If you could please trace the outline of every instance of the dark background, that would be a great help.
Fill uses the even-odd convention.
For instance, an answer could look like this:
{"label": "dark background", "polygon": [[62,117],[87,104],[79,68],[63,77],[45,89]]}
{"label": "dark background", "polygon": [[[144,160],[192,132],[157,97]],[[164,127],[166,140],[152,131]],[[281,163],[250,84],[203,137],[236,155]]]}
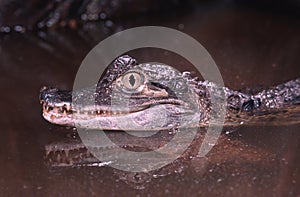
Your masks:
{"label": "dark background", "polygon": [[[120,172],[109,167],[91,168],[66,168],[52,169],[44,163],[44,145],[65,137],[73,130],[53,125],[44,120],[41,115],[41,108],[38,98],[40,87],[47,85],[71,90],[77,70],[86,54],[100,41],[112,34],[127,28],[145,25],[158,25],[177,29],[197,39],[209,52],[219,67],[226,86],[236,90],[260,86],[267,87],[300,77],[300,11],[300,1],[274,1],[268,0],[258,1],[162,1],[117,1],[116,6],[106,10],[107,18],[94,21],[82,21],[80,17],[82,13],[75,5],[83,3],[76,0],[73,8],[66,11],[57,24],[50,27],[38,27],[38,23],[52,18],[51,13],[55,6],[49,1],[4,1],[0,2],[0,69],[1,76],[0,89],[1,93],[0,112],[1,137],[0,142],[0,190],[2,196],[52,196],[123,195],[160,196],[164,195],[219,196],[300,196],[299,149],[299,125],[279,126],[263,126],[241,127],[229,135],[222,134],[218,144],[206,158],[182,159],[161,170],[137,176]],[[136,53],[135,57],[139,62],[148,61],[163,61],[181,70],[193,69],[184,60],[175,58],[168,52],[163,53],[145,49]],[[18,24],[27,31],[22,33],[11,30]],[[6,33],[2,30],[8,27],[10,31]]]}

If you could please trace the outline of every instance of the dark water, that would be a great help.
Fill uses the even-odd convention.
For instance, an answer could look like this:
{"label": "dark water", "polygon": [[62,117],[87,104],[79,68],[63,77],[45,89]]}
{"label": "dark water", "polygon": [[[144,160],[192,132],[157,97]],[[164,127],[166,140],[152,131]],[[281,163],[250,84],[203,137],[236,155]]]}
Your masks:
{"label": "dark water", "polygon": [[[299,154],[300,136],[300,125],[253,127],[242,127],[230,135],[223,134],[214,148],[205,158],[181,159],[162,169],[148,174],[128,174],[106,167],[61,168],[55,169],[46,166],[44,160],[44,146],[52,142],[60,135],[65,135],[72,130],[47,123],[41,116],[41,107],[38,101],[39,89],[44,85],[56,86],[65,89],[70,89],[81,61],[92,47],[113,32],[108,30],[104,32],[92,26],[90,30],[81,30],[77,31],[62,29],[50,32],[46,37],[29,34],[2,37],[0,41],[1,105],[0,171],[0,187],[2,196],[51,196],[124,195],[128,196],[137,195],[145,196],[180,195],[197,196],[201,195],[238,196],[300,196],[300,158]],[[259,86],[272,86],[300,76],[300,20],[295,15],[279,14],[227,6],[207,6],[179,15],[153,16],[147,20],[139,19],[116,23],[114,28],[120,30],[129,27],[144,25],[161,25],[181,30],[197,39],[210,53],[219,67],[226,86],[236,89]],[[186,68],[183,60],[172,59],[169,53],[160,54],[153,60],[156,54],[153,50],[144,50],[135,56],[139,60],[157,61],[162,59],[182,70]],[[101,27],[101,23],[94,26]]]}

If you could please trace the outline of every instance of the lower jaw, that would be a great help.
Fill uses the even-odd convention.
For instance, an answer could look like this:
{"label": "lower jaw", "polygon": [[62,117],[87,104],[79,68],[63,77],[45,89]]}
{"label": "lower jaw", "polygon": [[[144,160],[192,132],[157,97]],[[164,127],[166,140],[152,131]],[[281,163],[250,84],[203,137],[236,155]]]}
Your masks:
{"label": "lower jaw", "polygon": [[65,116],[61,115],[63,116],[57,116],[50,113],[44,112],[43,111],[43,115],[44,119],[53,124],[55,124],[65,126],[70,126],[74,127],[75,126],[74,122],[71,117],[69,117],[70,115]]}
{"label": "lower jaw", "polygon": [[143,110],[121,115],[115,114],[111,116],[107,114],[104,116],[100,115],[78,114],[76,113],[64,115],[59,115],[47,112],[44,111],[43,115],[46,120],[54,124],[66,126],[70,126],[80,128],[102,130],[123,130],[146,131],[155,131],[162,130],[171,129],[175,127],[177,122],[182,123],[189,121],[193,118],[189,116],[182,119],[182,114],[173,114],[173,111],[169,109],[169,105],[162,106],[158,105]]}

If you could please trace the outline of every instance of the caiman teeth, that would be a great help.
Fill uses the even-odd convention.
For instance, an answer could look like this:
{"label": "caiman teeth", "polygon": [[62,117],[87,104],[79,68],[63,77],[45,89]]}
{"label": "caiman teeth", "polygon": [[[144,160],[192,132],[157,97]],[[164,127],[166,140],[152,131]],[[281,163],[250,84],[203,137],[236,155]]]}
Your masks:
{"label": "caiman teeth", "polygon": [[67,111],[70,111],[71,110],[71,106],[69,105],[66,106]]}
{"label": "caiman teeth", "polygon": [[50,115],[54,117],[70,117],[68,116],[72,114],[75,115],[82,115],[87,117],[102,116],[116,116],[130,113],[136,111],[130,111],[132,112],[127,111],[111,110],[105,110],[95,107],[97,108],[93,110],[93,108],[91,107],[86,108],[88,109],[75,109],[69,104],[64,103],[56,106],[51,106],[53,105],[46,102],[43,102],[43,113]]}
{"label": "caiman teeth", "polygon": [[70,114],[75,112],[72,110],[70,105],[66,105],[66,104],[61,106],[53,107],[50,105],[44,102],[43,103],[43,112],[45,113],[49,113],[51,111],[55,114],[62,114],[64,116],[68,116],[66,115]]}

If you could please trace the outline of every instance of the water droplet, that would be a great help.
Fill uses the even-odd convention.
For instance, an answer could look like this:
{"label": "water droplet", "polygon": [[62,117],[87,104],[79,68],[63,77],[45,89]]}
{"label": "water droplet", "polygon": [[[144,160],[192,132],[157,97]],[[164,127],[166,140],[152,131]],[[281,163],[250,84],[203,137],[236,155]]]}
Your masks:
{"label": "water droplet", "polygon": [[10,27],[6,26],[2,26],[0,29],[0,32],[7,33],[9,33],[11,31]]}
{"label": "water droplet", "polygon": [[86,14],[82,14],[81,17],[82,20],[86,21],[87,19],[87,15]]}
{"label": "water droplet", "polygon": [[112,27],[113,26],[113,22],[111,20],[107,20],[105,23],[106,26],[108,27]]}
{"label": "water droplet", "polygon": [[106,13],[100,13],[100,19],[104,20],[104,19],[108,18],[107,17]]}
{"label": "water droplet", "polygon": [[16,25],[14,28],[15,31],[21,33],[23,33],[25,30],[25,28],[19,25]]}
{"label": "water droplet", "polygon": [[183,30],[184,28],[184,24],[179,24],[178,27],[179,30]]}

